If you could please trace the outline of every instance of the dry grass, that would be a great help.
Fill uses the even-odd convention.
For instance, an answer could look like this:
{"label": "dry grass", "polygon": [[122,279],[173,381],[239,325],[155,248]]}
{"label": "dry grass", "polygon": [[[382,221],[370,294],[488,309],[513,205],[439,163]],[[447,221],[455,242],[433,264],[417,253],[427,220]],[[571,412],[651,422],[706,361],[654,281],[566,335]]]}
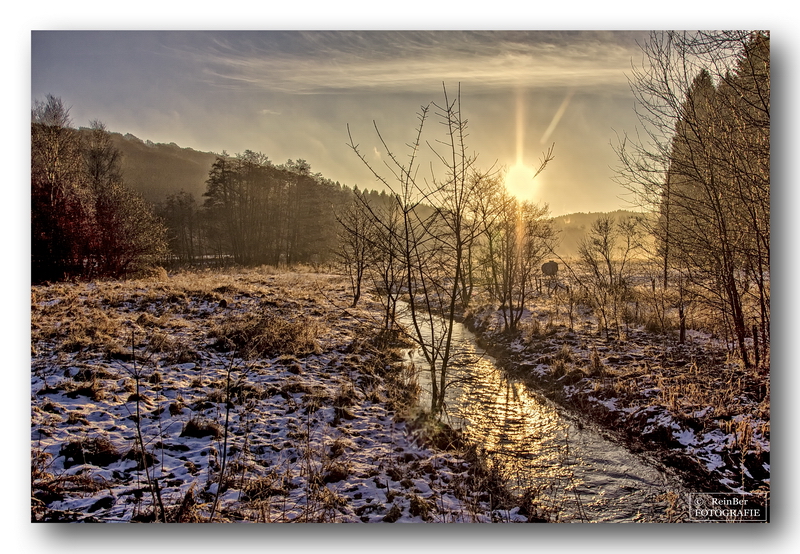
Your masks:
{"label": "dry grass", "polygon": [[[206,485],[211,482],[242,492],[234,512],[229,504],[218,512],[214,521],[339,521],[356,513],[344,488],[350,480],[363,479],[363,439],[347,433],[354,423],[361,426],[365,407],[412,424],[410,407],[420,393],[416,374],[411,367],[397,362],[404,359],[398,336],[375,337],[353,320],[363,313],[343,310],[327,300],[337,294],[330,277],[257,270],[232,273],[197,272],[168,275],[162,272],[136,280],[32,289],[32,348],[41,353],[55,352],[59,359],[43,354],[32,364],[46,375],[43,389],[106,399],[104,409],[116,418],[113,422],[87,417],[39,394],[32,408],[43,436],[52,431],[73,433],[63,450],[73,460],[104,462],[101,456],[131,456],[139,465],[142,453],[119,434],[135,418],[134,401],[146,408],[139,420],[148,426],[143,441],[149,467],[154,471],[183,454],[171,448],[202,442],[209,456],[185,462],[190,481],[179,489],[167,472],[157,474],[162,487],[172,487],[164,499],[166,521],[208,521],[212,499]],[[435,475],[436,463],[415,464],[389,448],[367,473],[387,483],[379,499],[367,506],[359,497],[357,518],[390,521],[410,515],[425,521],[454,519],[434,493],[416,491],[411,480]],[[485,474],[457,483],[460,498],[472,500],[473,518],[485,517],[487,505],[510,506],[520,498],[502,495],[503,476],[487,465]],[[48,472],[48,454],[32,452],[32,477],[42,498],[49,500],[80,482],[58,482]],[[279,404],[296,423],[277,430],[259,420],[260,436],[252,436],[248,420],[262,417],[255,411]],[[147,490],[117,503],[132,507],[134,522],[162,519]],[[463,437],[451,429],[433,426],[427,444],[445,449],[464,448]],[[236,376],[228,388],[218,360],[235,357],[237,361]],[[223,448],[225,401],[229,392],[231,416],[227,447]],[[554,357],[566,365],[576,363],[577,355],[566,345]],[[310,422],[324,418],[333,434],[321,438]],[[117,435],[116,446],[101,443],[98,427]],[[244,367],[268,383],[238,379]],[[287,453],[272,468],[263,464],[277,453]],[[136,361],[139,397],[131,368]],[[490,501],[478,488],[493,488]],[[98,482],[86,482],[87,491],[97,490]],[[223,474],[223,452],[228,454],[228,465]],[[182,440],[177,437],[202,437],[204,441]],[[207,348],[213,342],[225,355]],[[66,420],[73,428],[56,427]],[[322,351],[321,359],[306,357]]]}
{"label": "dry grass", "polygon": [[284,355],[303,356],[321,352],[316,339],[320,331],[318,323],[305,317],[299,317],[293,321],[277,314],[268,313],[260,315],[246,314],[225,322],[210,331],[208,337],[216,339],[213,347],[226,352],[235,351],[248,358],[263,357],[272,357]]}
{"label": "dry grass", "polygon": [[90,464],[103,467],[119,460],[122,456],[121,454],[111,442],[103,437],[92,437],[71,441],[63,445],[59,453],[65,457],[64,467],[68,468],[74,465],[86,464]]}
{"label": "dry grass", "polygon": [[596,348],[593,348],[590,353],[588,370],[591,376],[600,377],[605,377],[605,366],[602,361],[601,357]]}
{"label": "dry grass", "polygon": [[222,437],[223,431],[222,427],[218,423],[202,418],[194,417],[187,421],[182,430],[179,436],[186,436],[196,438],[208,437],[217,438]]}

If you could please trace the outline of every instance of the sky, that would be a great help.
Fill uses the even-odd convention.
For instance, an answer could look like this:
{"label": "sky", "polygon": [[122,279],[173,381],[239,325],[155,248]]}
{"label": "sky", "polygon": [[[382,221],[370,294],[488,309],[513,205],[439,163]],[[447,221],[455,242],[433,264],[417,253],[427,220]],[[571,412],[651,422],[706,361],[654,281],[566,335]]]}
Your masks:
{"label": "sky", "polygon": [[[204,151],[234,154],[250,150],[262,152],[275,163],[302,158],[325,177],[350,186],[383,188],[348,146],[348,132],[380,174],[392,177],[384,163],[390,151],[405,160],[406,144],[414,138],[419,108],[432,102],[443,104],[445,87],[451,100],[460,92],[462,112],[468,121],[467,147],[478,156],[479,168],[506,170],[508,188],[521,198],[549,204],[552,215],[631,208],[626,191],[613,181],[618,136],[635,131],[636,121],[628,79],[632,64],[641,61],[640,43],[647,39],[647,32],[472,31],[34,31],[31,35],[31,103],[53,93],[69,105],[74,126],[85,126],[99,118],[112,131]],[[423,130],[423,139],[434,145],[444,136],[432,108]],[[420,173],[424,176],[442,174],[427,146]],[[533,168],[552,144],[554,157],[544,172],[532,180]],[[381,145],[375,124],[388,147]]]}

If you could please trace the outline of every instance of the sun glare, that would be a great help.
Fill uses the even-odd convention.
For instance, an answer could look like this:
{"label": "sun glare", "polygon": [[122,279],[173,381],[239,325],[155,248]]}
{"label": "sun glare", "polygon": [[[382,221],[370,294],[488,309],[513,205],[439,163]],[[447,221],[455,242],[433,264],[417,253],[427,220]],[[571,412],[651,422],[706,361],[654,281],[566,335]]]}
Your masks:
{"label": "sun glare", "polygon": [[505,182],[506,190],[520,200],[535,200],[535,194],[538,187],[538,180],[541,176],[534,180],[533,178],[535,173],[533,169],[522,164],[516,164],[507,171],[505,178]]}

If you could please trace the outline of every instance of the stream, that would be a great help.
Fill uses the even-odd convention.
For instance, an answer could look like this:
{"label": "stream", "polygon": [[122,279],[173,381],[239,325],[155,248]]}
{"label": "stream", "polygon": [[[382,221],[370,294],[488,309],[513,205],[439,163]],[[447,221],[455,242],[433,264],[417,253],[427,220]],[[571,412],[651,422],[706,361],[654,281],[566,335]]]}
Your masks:
{"label": "stream", "polygon": [[[553,514],[550,519],[563,522],[667,522],[668,498],[686,498],[681,483],[675,478],[664,473],[653,464],[580,421],[545,398],[528,389],[524,384],[509,379],[492,357],[479,347],[473,334],[462,324],[456,323],[453,331],[454,353],[447,377],[455,383],[448,388],[444,420],[453,427],[462,430],[469,441],[482,446],[491,460],[501,466],[516,491],[536,489],[538,505]],[[430,406],[430,377],[427,364],[419,348],[408,353],[417,370],[421,389],[420,402],[423,407]],[[407,328],[411,328],[410,314],[404,312],[398,320]]]}

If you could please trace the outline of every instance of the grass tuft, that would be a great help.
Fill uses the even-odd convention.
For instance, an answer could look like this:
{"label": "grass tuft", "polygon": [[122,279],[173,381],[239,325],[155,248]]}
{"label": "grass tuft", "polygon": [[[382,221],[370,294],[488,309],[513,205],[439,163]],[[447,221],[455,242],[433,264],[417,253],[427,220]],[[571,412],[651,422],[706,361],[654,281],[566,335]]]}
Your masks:
{"label": "grass tuft", "polygon": [[222,437],[223,430],[220,425],[212,421],[201,418],[193,417],[185,425],[180,435],[182,437],[191,437],[196,438],[209,437],[218,438]]}
{"label": "grass tuft", "polygon": [[321,353],[321,349],[316,339],[319,332],[319,324],[309,318],[301,317],[295,320],[291,320],[279,315],[268,313],[261,315],[247,314],[226,322],[210,332],[208,337],[216,339],[213,344],[214,348],[224,352],[237,351],[247,358],[264,357],[268,358],[285,355],[302,356]]}
{"label": "grass tuft", "polygon": [[64,464],[64,468],[67,469],[75,465],[88,464],[103,467],[107,466],[119,460],[123,456],[110,441],[103,437],[93,437],[80,439],[68,442],[61,447],[59,454],[65,458]]}

